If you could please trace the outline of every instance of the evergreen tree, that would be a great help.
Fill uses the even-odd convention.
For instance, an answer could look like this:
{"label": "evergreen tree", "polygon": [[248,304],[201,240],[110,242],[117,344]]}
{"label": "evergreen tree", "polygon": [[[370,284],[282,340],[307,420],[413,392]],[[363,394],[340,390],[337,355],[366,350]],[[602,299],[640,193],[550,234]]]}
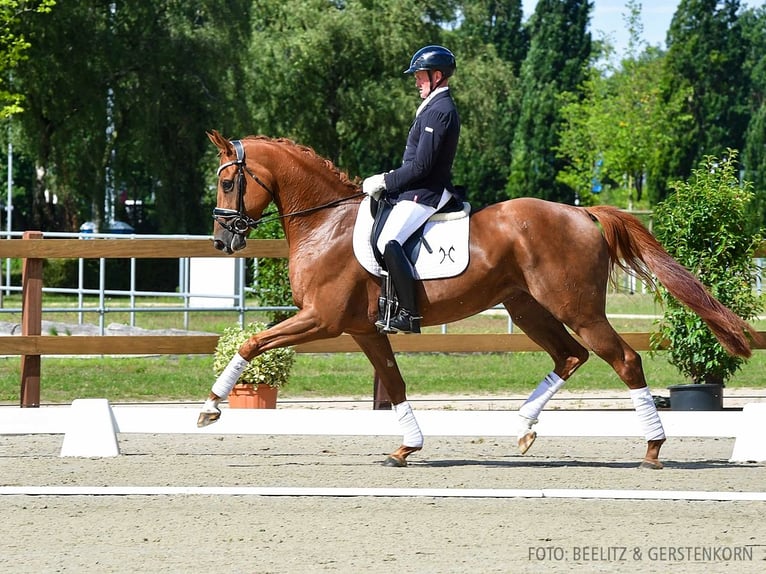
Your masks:
{"label": "evergreen tree", "polygon": [[530,49],[522,65],[520,83],[521,97],[520,116],[515,130],[511,155],[510,172],[507,190],[510,197],[532,196],[569,203],[576,202],[576,193],[565,184],[557,181],[557,176],[564,166],[563,161],[554,155],[559,142],[558,132],[562,121],[560,111],[561,103],[558,96],[563,92],[576,92],[584,77],[585,67],[591,55],[591,35],[588,31],[592,2],[585,0],[540,0],[529,23]]}
{"label": "evergreen tree", "polygon": [[755,204],[762,222],[766,221],[766,6],[761,8],[749,10],[742,15],[743,32],[748,41],[750,48],[746,63],[746,70],[751,82],[750,108],[751,114],[746,134],[742,157],[744,170],[744,179],[752,182],[755,196]]}
{"label": "evergreen tree", "polygon": [[680,102],[686,121],[677,121],[672,128],[673,145],[665,150],[663,163],[658,170],[655,186],[661,192],[658,199],[662,199],[667,191],[667,182],[673,179],[686,179],[693,168],[708,155],[723,156],[727,148],[742,149],[748,117],[747,102],[749,83],[744,67],[747,48],[739,20],[740,0],[681,0],[668,30],[664,94],[666,102]]}
{"label": "evergreen tree", "polygon": [[519,106],[518,73],[528,48],[527,32],[522,22],[522,0],[482,0],[463,3],[460,11],[463,15],[460,26],[445,40],[458,57],[458,70],[452,84],[462,123],[459,149],[453,168],[454,183],[466,186],[469,200],[476,207],[508,199],[505,189],[509,171],[508,152],[511,146]]}
{"label": "evergreen tree", "polygon": [[458,53],[458,71],[451,84],[461,119],[461,133],[458,151],[453,168],[453,183],[466,187],[469,201],[476,207],[486,205],[507,199],[505,188],[508,176],[508,153],[513,137],[513,121],[518,111],[518,82],[513,73],[512,64],[496,57],[491,45],[479,53],[472,53],[461,43]]}
{"label": "evergreen tree", "polygon": [[492,45],[498,57],[512,65],[514,75],[518,75],[523,61],[528,51],[529,43],[527,31],[523,25],[523,8],[521,0],[475,0],[463,2],[462,9],[463,19],[458,32],[461,37],[470,38],[485,45]]}

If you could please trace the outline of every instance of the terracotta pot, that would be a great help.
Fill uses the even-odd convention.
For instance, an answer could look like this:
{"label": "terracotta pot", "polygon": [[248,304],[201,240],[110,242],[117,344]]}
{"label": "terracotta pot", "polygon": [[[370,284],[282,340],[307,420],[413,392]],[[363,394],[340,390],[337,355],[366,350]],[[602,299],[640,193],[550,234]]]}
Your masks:
{"label": "terracotta pot", "polygon": [[228,402],[230,408],[250,408],[275,409],[277,401],[278,388],[263,384],[254,385],[252,384],[236,384],[229,395]]}

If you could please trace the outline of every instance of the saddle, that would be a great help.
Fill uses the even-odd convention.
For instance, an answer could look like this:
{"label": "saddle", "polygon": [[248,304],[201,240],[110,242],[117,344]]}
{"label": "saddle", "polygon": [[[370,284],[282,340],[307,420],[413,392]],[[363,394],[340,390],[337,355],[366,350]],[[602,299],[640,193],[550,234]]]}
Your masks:
{"label": "saddle", "polygon": [[[470,205],[459,201],[453,198],[438,212],[433,215],[403,246],[407,256],[413,264],[416,278],[421,280],[451,277],[459,274],[467,267],[469,256],[469,237]],[[382,255],[376,247],[377,238],[392,208],[387,201],[372,201],[369,197],[364,199],[360,205],[354,229],[353,243],[355,255],[362,266],[375,276],[382,276],[385,268]]]}
{"label": "saddle", "polygon": [[[393,208],[393,204],[382,199],[370,201],[370,211],[373,218],[373,222],[370,240],[374,256],[379,265],[385,269],[383,255],[377,247],[378,239]],[[432,250],[424,236],[425,223],[409,237],[403,246],[404,251],[413,266],[416,264],[421,246],[431,254]],[[452,197],[446,204],[431,217],[429,221],[439,214],[456,213],[462,214],[464,207],[460,201]]]}

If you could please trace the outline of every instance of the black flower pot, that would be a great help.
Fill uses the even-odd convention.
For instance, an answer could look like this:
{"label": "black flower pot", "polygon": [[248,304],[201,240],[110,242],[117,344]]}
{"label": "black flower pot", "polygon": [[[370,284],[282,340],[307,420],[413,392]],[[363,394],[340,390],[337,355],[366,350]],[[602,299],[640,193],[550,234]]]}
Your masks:
{"label": "black flower pot", "polygon": [[717,384],[685,384],[679,385],[669,386],[670,396],[670,407],[672,411],[714,411],[723,409],[723,385]]}

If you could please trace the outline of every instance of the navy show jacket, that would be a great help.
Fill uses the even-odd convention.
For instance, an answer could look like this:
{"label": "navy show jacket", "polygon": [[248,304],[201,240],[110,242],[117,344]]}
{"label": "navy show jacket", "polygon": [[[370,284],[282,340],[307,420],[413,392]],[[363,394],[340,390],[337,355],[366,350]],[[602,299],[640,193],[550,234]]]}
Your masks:
{"label": "navy show jacket", "polygon": [[402,200],[410,200],[436,207],[445,188],[455,193],[451,180],[451,169],[456,154],[460,129],[460,120],[456,107],[448,89],[437,94],[416,117],[409,131],[401,167],[384,174],[386,185],[386,195],[395,203]]}

